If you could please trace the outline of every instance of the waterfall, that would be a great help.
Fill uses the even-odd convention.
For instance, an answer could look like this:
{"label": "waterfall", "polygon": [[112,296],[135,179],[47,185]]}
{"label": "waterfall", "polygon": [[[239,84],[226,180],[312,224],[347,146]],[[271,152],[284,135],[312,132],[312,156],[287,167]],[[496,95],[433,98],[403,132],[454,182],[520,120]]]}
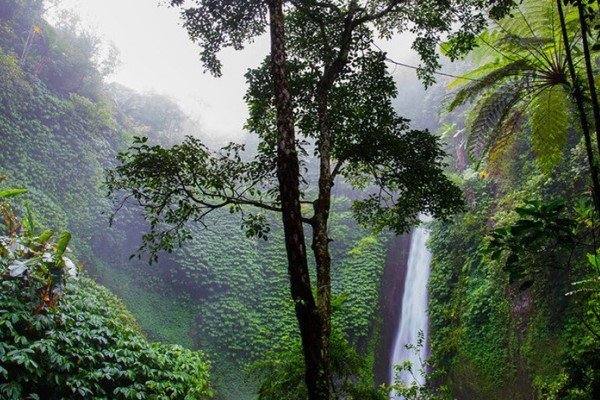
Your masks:
{"label": "waterfall", "polygon": [[[421,367],[419,357],[414,351],[406,349],[407,344],[417,345],[418,333],[422,330],[424,337],[424,346],[421,352],[421,357],[426,357],[428,334],[428,327],[427,306],[428,300],[427,287],[430,271],[431,254],[426,245],[429,235],[429,230],[418,226],[412,233],[405,283],[404,287],[399,329],[395,341],[392,357],[392,366],[400,364],[407,360],[413,365],[414,378],[404,370],[400,375],[400,379],[405,383],[410,384],[416,381],[420,386],[424,383],[423,378],[418,372]],[[393,367],[391,373],[391,382],[394,382],[395,375]],[[393,399],[399,398],[392,394]]]}

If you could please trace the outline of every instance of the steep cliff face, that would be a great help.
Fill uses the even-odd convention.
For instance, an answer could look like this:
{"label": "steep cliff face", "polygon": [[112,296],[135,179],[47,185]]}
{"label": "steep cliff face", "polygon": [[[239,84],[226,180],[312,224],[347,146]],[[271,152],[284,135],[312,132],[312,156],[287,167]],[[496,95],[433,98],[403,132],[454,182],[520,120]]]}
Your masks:
{"label": "steep cliff face", "polygon": [[538,247],[525,247],[519,264],[531,266],[529,278],[518,278],[512,283],[505,258],[494,258],[485,250],[494,229],[509,226],[522,217],[515,210],[533,199],[545,204],[561,198],[570,205],[565,211],[565,217],[573,216],[573,209],[585,193],[582,175],[576,172],[583,170],[580,146],[574,147],[565,162],[551,173],[541,173],[535,163],[526,137],[511,148],[513,157],[502,164],[487,166],[480,174],[468,169],[458,172],[467,200],[467,211],[448,222],[434,222],[430,244],[433,253],[429,310],[431,329],[431,357],[441,383],[449,387],[457,398],[467,400],[492,399],[593,399],[597,382],[597,357],[587,357],[593,353],[598,354],[599,342],[585,324],[597,324],[592,319],[585,321],[585,310],[597,307],[595,295],[582,294],[567,295],[573,288],[573,283],[589,274],[586,257],[581,251],[565,251],[553,241]]}

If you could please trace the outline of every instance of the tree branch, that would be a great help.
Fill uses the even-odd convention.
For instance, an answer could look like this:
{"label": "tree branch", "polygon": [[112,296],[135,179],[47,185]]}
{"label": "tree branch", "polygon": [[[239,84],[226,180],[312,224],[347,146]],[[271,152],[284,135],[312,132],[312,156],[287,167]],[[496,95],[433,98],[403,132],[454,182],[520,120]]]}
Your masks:
{"label": "tree branch", "polygon": [[340,173],[342,167],[346,160],[345,158],[340,158],[337,162],[333,169],[331,174],[330,174],[332,182],[332,184],[338,174]]}
{"label": "tree branch", "polygon": [[378,12],[367,14],[362,17],[355,20],[354,23],[357,26],[369,22],[379,19],[394,11],[394,8],[407,0],[392,0],[389,5],[382,10]]}

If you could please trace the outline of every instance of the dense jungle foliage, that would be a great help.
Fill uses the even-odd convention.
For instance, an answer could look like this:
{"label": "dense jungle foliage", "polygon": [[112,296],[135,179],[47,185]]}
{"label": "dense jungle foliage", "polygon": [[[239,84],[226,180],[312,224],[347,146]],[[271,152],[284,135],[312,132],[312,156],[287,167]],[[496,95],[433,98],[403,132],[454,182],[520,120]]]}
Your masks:
{"label": "dense jungle foliage", "polygon": [[[107,171],[114,170],[131,145],[161,146],[164,151],[191,139],[213,147],[223,144],[208,136],[169,97],[136,91],[106,80],[118,61],[95,34],[81,27],[73,16],[49,24],[43,0],[0,0],[0,347],[0,399],[114,398],[306,399],[305,366],[288,276],[283,226],[277,213],[264,212],[259,223],[269,223],[268,240],[250,237],[240,215],[219,209],[204,220],[187,223],[185,246],[171,246],[149,265],[148,254],[136,253],[151,227],[140,209],[130,204],[113,204],[106,196]],[[427,378],[424,388],[396,382],[395,390],[413,400],[544,399],[592,400],[600,398],[600,257],[598,246],[597,160],[600,155],[600,109],[597,102],[599,2],[588,0],[467,1],[461,9],[445,9],[445,2],[405,2],[416,22],[417,52],[428,55],[442,39],[447,21],[471,7],[481,11],[493,3],[492,13],[476,13],[463,38],[452,37],[438,49],[452,59],[472,49],[463,61],[433,58],[421,68],[396,62],[374,49],[370,24],[358,29],[361,44],[351,53],[352,66],[332,93],[334,134],[368,131],[390,116],[404,131],[405,117],[412,118],[411,129],[430,129],[446,149],[446,175],[464,194],[465,209],[448,220],[430,222],[432,261],[429,285],[429,343],[412,343],[408,347],[429,358],[422,366],[401,365]],[[351,203],[371,187],[363,175],[371,172],[362,164],[334,186],[327,232],[331,240],[332,329],[329,357],[337,399],[388,399],[390,388],[377,388],[372,368],[388,356],[376,352],[381,331],[381,283],[392,232],[356,224]],[[309,140],[301,143],[307,180],[317,181],[319,142],[309,142],[317,136],[319,119],[314,116],[315,98],[301,95],[317,88],[315,66],[322,67],[321,55],[338,49],[319,42],[319,33],[330,40],[342,33],[333,7],[320,7],[329,25],[303,21],[301,12],[289,15],[292,74],[300,130]],[[273,142],[274,124],[268,60],[249,74],[250,129]],[[246,20],[247,24],[229,24],[233,36],[203,50],[215,71],[221,71],[215,48],[254,35],[261,29]],[[394,82],[384,65],[415,68],[429,86],[426,93],[418,82]],[[189,13],[188,29],[207,29],[209,40],[213,21],[194,26],[196,13]],[[378,152],[384,142],[370,141],[352,149]],[[378,27],[385,37],[397,21],[383,20]],[[247,148],[269,154],[255,139],[247,139]],[[383,166],[381,176],[396,178],[400,172]],[[301,212],[310,214],[314,205],[304,202]],[[311,279],[315,280],[315,261],[309,258]],[[224,7],[243,16],[245,8]],[[315,188],[303,188],[307,197],[315,195]],[[366,211],[380,211],[379,202]],[[409,212],[390,207],[391,213]]]}
{"label": "dense jungle foliage", "polygon": [[[589,172],[585,144],[573,95],[556,1],[523,1],[509,18],[491,22],[490,29],[481,36],[472,60],[474,67],[465,77],[450,84],[450,113],[445,113],[443,134],[453,141],[453,171],[467,198],[468,210],[450,223],[433,222],[430,246],[433,254],[430,288],[431,359],[438,383],[447,386],[452,394],[462,399],[592,399],[600,396],[600,344],[598,310],[597,217],[589,192]],[[570,38],[579,79],[584,82],[585,72],[576,6],[564,5],[567,33]],[[586,112],[591,121],[592,105],[586,104]],[[590,13],[597,14],[596,4],[590,4]]]}
{"label": "dense jungle foliage", "polygon": [[64,231],[55,242],[52,230],[40,231],[30,206],[22,219],[17,217],[7,199],[26,192],[23,188],[0,190],[0,207],[6,236],[0,236],[0,276],[2,286],[0,320],[0,393],[5,399],[118,398],[130,399],[153,398],[205,399],[213,396],[209,380],[210,365],[201,353],[195,353],[178,345],[149,343],[142,333],[134,317],[125,308],[122,302],[107,290],[80,273],[81,265],[76,266],[68,253],[71,234]]}

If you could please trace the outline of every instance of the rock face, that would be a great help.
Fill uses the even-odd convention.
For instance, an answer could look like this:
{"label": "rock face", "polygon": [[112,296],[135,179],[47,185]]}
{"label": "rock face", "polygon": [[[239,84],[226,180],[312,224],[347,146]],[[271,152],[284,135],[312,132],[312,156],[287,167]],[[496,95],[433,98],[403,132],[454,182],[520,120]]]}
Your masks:
{"label": "rock face", "polygon": [[402,303],[411,239],[411,235],[409,234],[392,238],[389,243],[388,249],[380,293],[379,318],[381,322],[379,335],[380,339],[376,351],[376,357],[374,369],[375,379],[376,385],[386,384],[390,384],[390,378],[389,374],[395,338],[399,327],[400,314],[402,309]]}

